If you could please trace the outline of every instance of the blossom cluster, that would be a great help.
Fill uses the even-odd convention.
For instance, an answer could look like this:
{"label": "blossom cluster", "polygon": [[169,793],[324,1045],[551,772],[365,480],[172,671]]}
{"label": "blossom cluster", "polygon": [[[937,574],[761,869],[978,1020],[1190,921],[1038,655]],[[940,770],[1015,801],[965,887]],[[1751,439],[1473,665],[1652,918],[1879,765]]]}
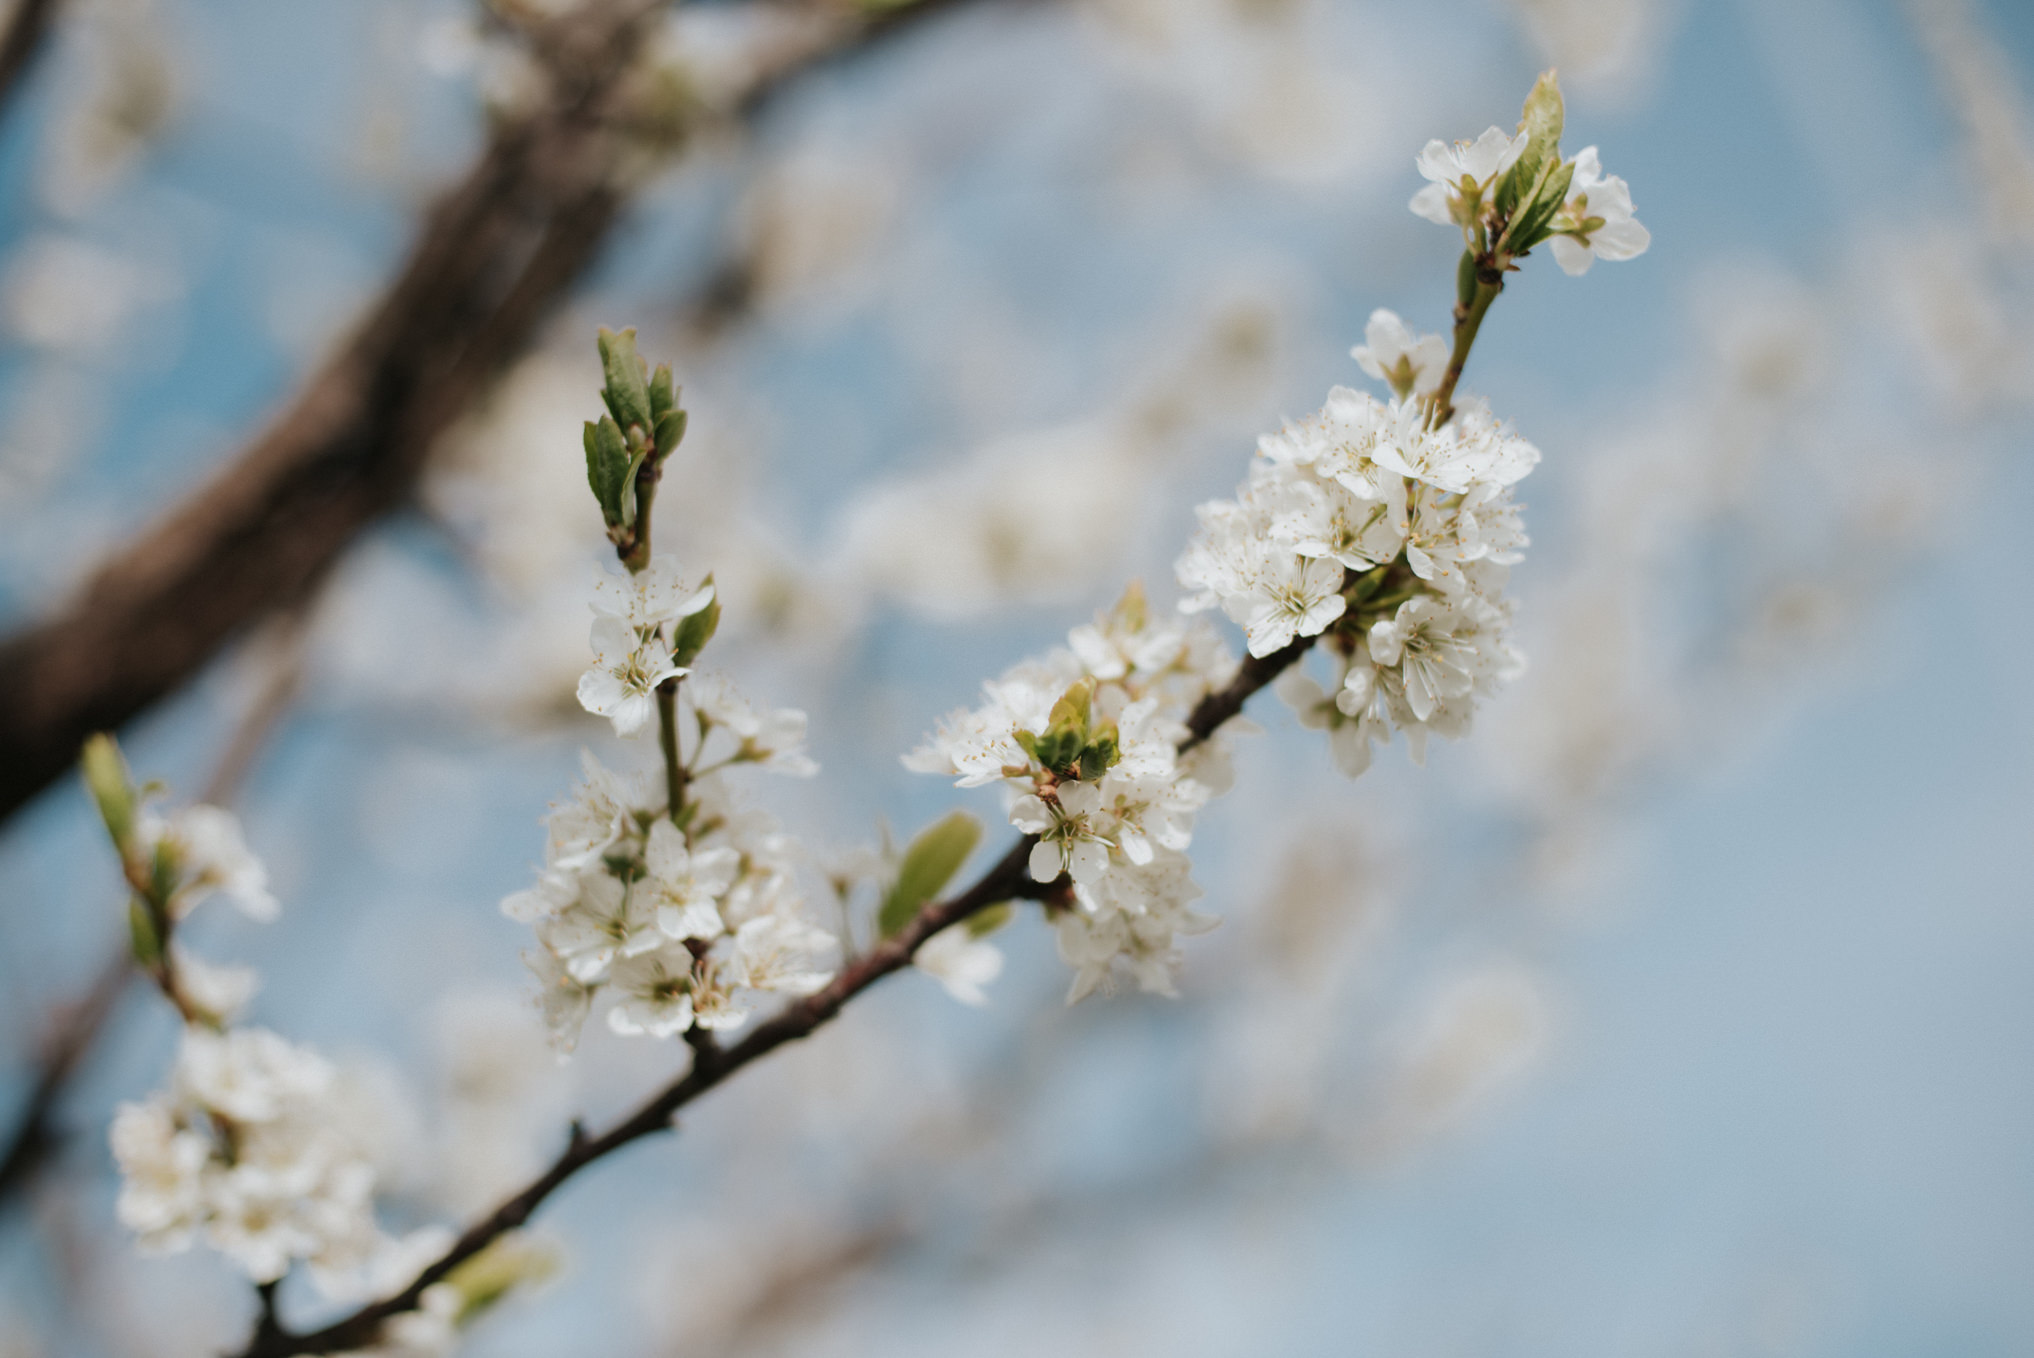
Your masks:
{"label": "blossom cluster", "polygon": [[[672,812],[669,781],[618,773],[583,755],[584,781],[549,815],[545,864],[534,885],[503,900],[503,913],[533,926],[538,946],[527,957],[540,982],[543,1013],[559,1047],[572,1049],[596,998],[607,998],[606,1022],[618,1034],[659,1036],[740,1026],[763,994],[809,995],[830,980],[837,940],[805,919],[796,845],[765,812],[738,803],[725,780],[726,769],[748,763],[797,777],[817,772],[803,748],[806,720],[802,711],[757,708],[723,674],[684,671],[688,679],[672,696],[674,754],[681,779],[678,807]],[[595,637],[616,620],[636,638],[670,617],[671,600],[696,599],[700,591],[673,590],[674,575],[662,558],[634,577],[604,582]],[[608,694],[580,686],[584,705],[598,712]],[[652,636],[659,655],[669,658],[669,645]]]}
{"label": "blossom cluster", "polygon": [[[1650,232],[1636,219],[1628,185],[1620,176],[1603,174],[1598,147],[1589,146],[1555,168],[1566,175],[1565,189],[1547,204],[1548,212],[1531,235],[1544,236],[1559,266],[1572,277],[1586,273],[1597,258],[1615,262],[1633,259],[1649,248]],[[1416,215],[1437,224],[1462,226],[1473,247],[1491,243],[1476,238],[1477,229],[1500,198],[1504,179],[1529,151],[1531,136],[1524,125],[1513,135],[1493,126],[1472,141],[1429,141],[1416,160],[1417,169],[1429,182],[1412,199],[1409,206]],[[1519,254],[1537,242],[1529,237],[1511,241]]]}
{"label": "blossom cluster", "polygon": [[[1209,625],[1154,613],[1135,586],[1113,609],[1070,634],[1069,642],[984,684],[984,704],[947,715],[927,742],[903,760],[914,771],[953,776],[961,786],[1002,785],[1008,792],[1010,823],[1035,839],[1028,870],[1040,884],[1068,879],[1067,900],[1048,903],[1062,956],[1076,971],[1070,999],[1079,999],[1107,979],[1119,957],[1143,989],[1171,994],[1179,962],[1176,935],[1202,932],[1215,922],[1190,908],[1201,892],[1191,879],[1187,855],[1196,812],[1230,784],[1228,751],[1222,736],[1189,745],[1187,721],[1196,703],[1230,679],[1237,661]],[[920,965],[956,971],[968,958],[944,933],[929,940]]]}
{"label": "blossom cluster", "polygon": [[577,695],[587,711],[610,718],[617,735],[635,735],[654,720],[658,685],[691,673],[673,653],[678,637],[666,633],[684,620],[701,614],[713,604],[715,596],[711,583],[692,585],[683,580],[675,560],[659,557],[638,574],[605,576],[595,586],[591,635],[594,663],[579,680]]}
{"label": "blossom cluster", "polygon": [[335,1298],[365,1297],[414,1257],[443,1247],[445,1234],[431,1229],[400,1240],[385,1235],[374,1217],[375,1172],[370,1155],[376,1111],[327,1059],[266,1029],[231,1025],[256,985],[252,970],[210,964],[184,948],[172,932],[206,897],[221,894],[258,921],[278,915],[264,865],[247,848],[235,817],[218,808],[198,804],[169,817],[135,803],[122,769],[93,785],[103,804],[111,797],[123,858],[147,866],[149,889],[136,903],[136,949],[186,1021],[169,1086],[146,1099],[121,1105],[111,1127],[111,1147],[124,1179],[116,1212],[147,1250],[179,1253],[200,1239],[235,1262],[256,1282],[275,1282],[299,1260],[308,1262],[322,1289]]}
{"label": "blossom cluster", "polygon": [[296,1260],[307,1260],[330,1296],[359,1295],[355,1279],[396,1244],[381,1232],[373,1213],[375,1173],[360,1127],[360,1104],[326,1059],[263,1028],[210,1029],[196,1025],[185,1030],[169,1088],[142,1102],[122,1105],[111,1127],[112,1148],[124,1176],[117,1212],[147,1250],[181,1252],[198,1237],[233,1260],[259,1283],[278,1280]]}
{"label": "blossom cluster", "polygon": [[1199,506],[1200,529],[1176,568],[1190,611],[1218,607],[1244,627],[1252,655],[1267,656],[1303,638],[1323,636],[1338,668],[1332,693],[1295,667],[1278,689],[1309,724],[1329,727],[1337,763],[1352,776],[1368,766],[1373,743],[1403,729],[1417,760],[1429,731],[1455,737],[1466,730],[1476,697],[1518,672],[1522,660],[1507,640],[1512,609],[1501,593],[1527,542],[1511,488],[1539,462],[1539,451],[1495,418],[1480,399],[1461,397],[1452,420],[1435,428],[1431,398],[1444,351],[1437,337],[1413,335],[1396,315],[1376,311],[1355,354],[1366,371],[1383,375],[1402,391],[1388,399],[1337,386],[1318,413],[1261,439],[1247,479],[1233,498]]}

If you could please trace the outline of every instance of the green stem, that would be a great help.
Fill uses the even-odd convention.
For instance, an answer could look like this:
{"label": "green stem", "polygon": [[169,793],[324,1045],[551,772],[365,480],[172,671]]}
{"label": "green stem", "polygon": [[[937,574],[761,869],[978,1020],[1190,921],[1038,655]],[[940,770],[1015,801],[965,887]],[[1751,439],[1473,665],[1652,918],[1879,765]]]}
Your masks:
{"label": "green stem", "polygon": [[651,554],[651,512],[661,473],[653,457],[645,457],[637,469],[634,488],[634,521],[626,541],[628,546],[621,553],[621,561],[631,574],[639,573],[649,565]]}
{"label": "green stem", "polygon": [[1438,429],[1447,424],[1455,412],[1452,397],[1484,318],[1491,304],[1503,288],[1503,258],[1494,261],[1478,260],[1475,293],[1466,307],[1458,304],[1455,310],[1453,349],[1442,382],[1434,394],[1432,427]]}
{"label": "green stem", "polygon": [[664,763],[667,788],[667,815],[678,825],[688,775],[680,760],[676,715],[676,698],[680,679],[673,677],[662,682],[656,690],[659,728],[659,741]]}

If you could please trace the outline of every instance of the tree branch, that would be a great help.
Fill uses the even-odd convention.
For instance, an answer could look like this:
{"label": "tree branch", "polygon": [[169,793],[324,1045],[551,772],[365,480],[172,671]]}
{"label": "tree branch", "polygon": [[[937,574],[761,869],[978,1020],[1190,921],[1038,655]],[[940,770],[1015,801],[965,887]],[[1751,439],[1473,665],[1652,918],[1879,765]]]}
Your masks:
{"label": "tree branch", "polygon": [[[993,905],[1012,899],[1036,898],[1053,888],[1030,879],[1028,863],[1034,835],[1015,841],[1001,859],[962,893],[922,910],[905,928],[850,962],[820,992],[792,1004],[727,1049],[697,1048],[691,1070],[605,1134],[588,1139],[576,1125],[565,1150],[546,1172],[467,1230],[449,1251],[400,1292],[318,1330],[297,1335],[266,1318],[239,1358],[281,1358],[346,1351],[375,1343],[384,1321],[416,1307],[424,1291],[508,1232],[520,1227],[557,1188],[585,1167],[646,1136],[675,1128],[675,1114],[743,1067],[790,1042],[804,1038],[837,1015],[850,999],[909,963],[919,946],[933,935]],[[1182,753],[1204,742],[1251,697],[1304,655],[1319,638],[1302,636],[1270,656],[1247,658],[1229,684],[1201,699],[1188,719],[1189,735],[1179,744]]]}
{"label": "tree branch", "polygon": [[0,32],[0,113],[11,102],[39,53],[62,5],[62,0],[17,0],[6,21],[4,32]]}
{"label": "tree branch", "polygon": [[[364,527],[408,498],[432,444],[519,354],[604,244],[641,165],[623,104],[640,39],[665,0],[590,0],[541,33],[555,88],[548,102],[498,124],[476,164],[431,207],[404,264],[352,336],[244,452],[186,501],[103,565],[79,595],[57,614],[0,644],[0,819],[12,814],[69,767],[87,734],[120,726],[184,684],[246,625],[307,595]],[[807,42],[763,63],[731,106],[735,116],[753,118],[798,77],[962,2],[918,0],[862,16],[829,3],[813,7],[825,19]]]}

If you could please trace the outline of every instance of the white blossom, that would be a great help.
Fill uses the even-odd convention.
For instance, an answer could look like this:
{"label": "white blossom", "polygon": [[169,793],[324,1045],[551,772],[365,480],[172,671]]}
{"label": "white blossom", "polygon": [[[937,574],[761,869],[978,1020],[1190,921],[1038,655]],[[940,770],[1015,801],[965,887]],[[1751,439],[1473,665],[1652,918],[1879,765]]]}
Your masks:
{"label": "white blossom", "polygon": [[641,572],[607,571],[595,585],[593,606],[598,613],[622,620],[636,630],[651,630],[701,611],[711,604],[716,594],[712,584],[693,585],[684,580],[676,558],[657,554]]}
{"label": "white blossom", "polygon": [[724,926],[716,903],[730,888],[740,868],[740,854],[724,846],[688,851],[683,833],[667,819],[659,819],[649,833],[645,857],[647,879],[637,888],[647,896],[646,905],[653,910],[657,929],[671,940],[699,939],[710,940],[722,934]]}
{"label": "white blossom", "polygon": [[1338,769],[1347,776],[1356,777],[1367,771],[1372,761],[1372,746],[1377,740],[1390,738],[1390,727],[1359,712],[1347,713],[1338,705],[1341,695],[1350,691],[1345,688],[1331,694],[1297,666],[1287,671],[1273,686],[1278,697],[1293,709],[1304,727],[1329,731],[1330,752]]}
{"label": "white blossom", "polygon": [[222,893],[253,920],[270,923],[279,913],[279,905],[269,890],[266,866],[248,849],[237,818],[229,810],[197,803],[167,819],[153,813],[144,813],[137,822],[137,836],[149,852],[165,842],[174,852],[183,882],[171,900],[172,912],[179,920],[215,891]]}
{"label": "white blossom", "polygon": [[1317,635],[1344,612],[1347,605],[1340,592],[1345,572],[1340,562],[1333,559],[1308,559],[1291,552],[1270,552],[1246,592],[1223,601],[1226,613],[1245,628],[1250,654],[1265,657],[1291,643],[1297,637]]}
{"label": "white blossom", "polygon": [[693,955],[679,945],[625,959],[616,965],[607,981],[617,997],[606,1018],[611,1029],[620,1034],[668,1037],[693,1027]]}
{"label": "white blossom", "polygon": [[193,1229],[203,1213],[203,1170],[211,1155],[209,1140],[179,1123],[168,1100],[158,1098],[147,1102],[122,1104],[113,1119],[110,1134],[112,1152],[124,1178],[116,1208],[120,1222],[137,1233],[141,1247],[152,1252],[175,1252],[188,1247]]}
{"label": "white blossom", "polygon": [[739,744],[730,759],[736,762],[755,762],[771,770],[799,777],[809,777],[818,773],[818,766],[803,749],[808,723],[805,712],[795,709],[758,709],[740,694],[726,676],[714,672],[695,676],[687,687],[695,710],[710,725],[727,730]]}
{"label": "white blossom", "polygon": [[589,751],[581,751],[583,783],[573,788],[569,801],[553,809],[546,819],[549,836],[546,858],[551,867],[573,872],[597,861],[618,840],[634,828],[636,809],[648,806],[650,794],[642,777],[627,778],[606,768]]}
{"label": "white blossom", "polygon": [[618,957],[633,956],[660,946],[664,940],[649,893],[636,891],[602,870],[588,870],[577,877],[577,890],[570,903],[553,916],[538,922],[538,938],[563,960],[566,970],[581,983],[600,980]]}
{"label": "white blossom", "polygon": [[1365,329],[1365,342],[1351,349],[1351,355],[1368,376],[1389,383],[1400,398],[1431,393],[1439,387],[1449,361],[1448,345],[1439,335],[1427,333],[1415,334],[1395,312],[1380,307],[1372,312]]}
{"label": "white blossom", "polygon": [[301,1260],[324,1282],[374,1265],[383,1250],[395,1247],[374,1221],[370,1142],[376,1131],[328,1061],[265,1030],[186,1028],[169,1091],[144,1103],[124,1105],[113,1122],[112,1147],[123,1174],[119,1215],[149,1249],[182,1250],[201,1237],[258,1282],[273,1282]]}
{"label": "white blossom", "polygon": [[1392,618],[1380,620],[1372,626],[1368,635],[1369,655],[1378,667],[1397,667],[1401,688],[1415,717],[1424,723],[1445,700],[1466,696],[1474,686],[1475,654],[1454,637],[1459,616],[1443,602],[1429,595],[1404,602]]}
{"label": "white blossom", "polygon": [[815,993],[832,979],[837,940],[828,932],[782,913],[754,917],[740,926],[735,935],[733,968],[739,984],[747,988],[801,996]]}
{"label": "white blossom", "polygon": [[586,711],[610,718],[617,735],[630,736],[645,728],[655,718],[655,690],[664,680],[687,673],[673,661],[668,643],[653,629],[646,634],[621,617],[604,613],[595,617],[590,638],[596,661],[580,678],[576,694]]}
{"label": "white blossom", "polygon": [[241,1028],[220,1032],[202,1028],[186,1028],[177,1065],[177,1083],[183,1094],[237,1122],[256,1123],[277,1119],[291,1101],[318,1097],[329,1091],[335,1074],[325,1060],[265,1029]]}
{"label": "white blossom", "polygon": [[[1195,813],[1229,781],[1226,740],[1220,732],[1181,757],[1176,748],[1188,735],[1187,717],[1202,698],[1228,681],[1237,663],[1212,626],[1150,610],[1142,590],[1133,586],[1113,608],[1069,634],[1069,647],[1023,663],[986,686],[984,707],[948,717],[931,743],[906,762],[923,771],[956,774],[963,785],[1002,781],[1012,793],[1011,821],[1020,831],[1040,836],[1028,863],[1034,879],[1050,882],[1069,875],[1074,907],[1058,911],[1063,952],[1078,974],[1070,998],[1078,999],[1104,980],[1119,956],[1144,985],[1169,986],[1176,931],[1213,925],[1205,916],[1188,919],[1184,906],[1196,895],[1186,858]],[[1044,769],[1013,737],[1019,728],[1037,734],[1048,727],[1054,705],[1076,685],[1087,685],[1090,730],[1112,730],[1116,755],[1098,781]],[[971,1002],[997,955],[955,928],[928,942],[920,953],[960,997]],[[1262,529],[1255,521],[1238,529],[1241,539]]]}
{"label": "white blossom", "polygon": [[1632,259],[1647,251],[1651,233],[1636,219],[1628,185],[1619,175],[1603,176],[1597,147],[1589,146],[1577,154],[1567,200],[1554,219],[1550,247],[1557,262],[1565,272],[1575,277],[1587,272],[1596,257],[1615,262]]}
{"label": "white blossom", "polygon": [[920,944],[913,956],[913,966],[935,978],[952,998],[964,1004],[981,1008],[988,1002],[985,987],[1001,974],[1004,964],[1003,953],[996,946],[974,935],[969,923],[965,921],[937,932]]}
{"label": "white blossom", "polygon": [[1415,214],[1441,225],[1473,223],[1497,178],[1517,160],[1528,142],[1527,133],[1508,134],[1493,125],[1472,142],[1430,140],[1416,158],[1416,168],[1430,183],[1415,195],[1409,206]]}
{"label": "white blossom", "polygon": [[524,954],[525,963],[539,983],[538,1007],[554,1046],[562,1053],[569,1053],[575,1048],[592,1003],[595,987],[573,976],[563,960],[546,946]]}
{"label": "white blossom", "polygon": [[1092,783],[1072,781],[1058,784],[1050,801],[1034,794],[1019,799],[1010,810],[1010,822],[1022,832],[1040,837],[1030,852],[1029,870],[1035,881],[1051,883],[1065,873],[1078,883],[1096,882],[1108,866],[1109,844],[1101,832],[1102,794]]}
{"label": "white blossom", "polygon": [[251,968],[211,963],[187,950],[180,940],[172,940],[169,950],[171,966],[181,996],[203,1014],[215,1022],[230,1021],[246,1004],[258,987],[258,976]]}

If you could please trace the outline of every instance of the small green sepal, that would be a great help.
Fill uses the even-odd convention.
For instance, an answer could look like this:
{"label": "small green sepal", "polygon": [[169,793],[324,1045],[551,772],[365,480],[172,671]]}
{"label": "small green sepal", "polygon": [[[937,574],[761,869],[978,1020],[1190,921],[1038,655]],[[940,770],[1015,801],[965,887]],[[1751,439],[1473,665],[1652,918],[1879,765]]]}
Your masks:
{"label": "small green sepal", "polygon": [[[714,598],[702,609],[685,617],[678,622],[673,642],[673,663],[683,668],[689,668],[715,634],[722,613],[717,589]],[[714,582],[710,573],[701,584],[709,586]]]}

